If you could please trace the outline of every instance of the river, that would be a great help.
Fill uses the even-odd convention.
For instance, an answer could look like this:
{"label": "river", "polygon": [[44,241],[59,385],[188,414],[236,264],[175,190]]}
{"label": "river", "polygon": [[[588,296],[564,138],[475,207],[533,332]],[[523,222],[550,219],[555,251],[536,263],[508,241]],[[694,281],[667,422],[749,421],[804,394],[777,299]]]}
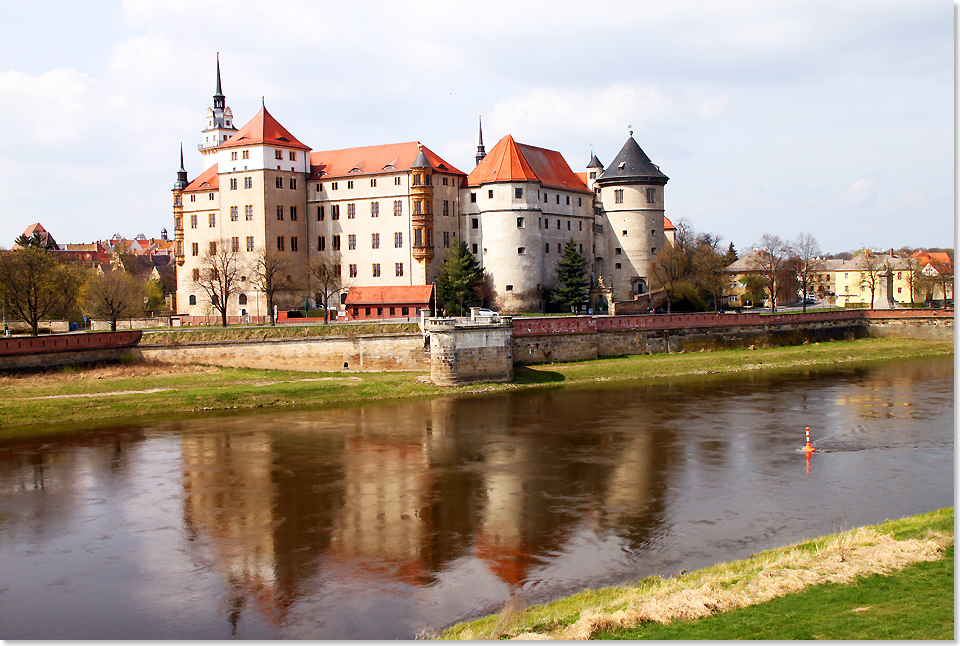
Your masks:
{"label": "river", "polygon": [[[221,639],[225,638],[408,639],[499,608],[513,595],[534,603],[582,589],[694,569],[835,531],[953,505],[954,373],[952,357],[818,369],[553,389],[353,407],[285,410],[94,429],[65,437],[0,443],[0,639]],[[808,461],[800,450],[808,425],[817,450]]]}

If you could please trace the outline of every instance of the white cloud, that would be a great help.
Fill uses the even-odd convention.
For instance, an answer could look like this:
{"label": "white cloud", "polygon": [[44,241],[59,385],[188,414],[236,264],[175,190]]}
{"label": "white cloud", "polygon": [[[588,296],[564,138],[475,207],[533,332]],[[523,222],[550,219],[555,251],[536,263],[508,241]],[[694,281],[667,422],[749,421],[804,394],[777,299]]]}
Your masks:
{"label": "white cloud", "polygon": [[926,201],[926,191],[919,189],[908,189],[903,194],[900,201],[904,206],[913,207],[917,207]]}
{"label": "white cloud", "polygon": [[859,178],[845,190],[845,195],[848,200],[854,204],[861,204],[867,201],[873,197],[877,184],[876,180],[869,178]]}
{"label": "white cloud", "polygon": [[26,137],[28,143],[56,147],[60,147],[78,140],[89,131],[97,111],[91,103],[94,80],[87,75],[69,68],[56,68],[36,76],[32,76],[17,70],[0,73],[0,94],[3,98],[0,108],[0,118],[5,123],[16,125],[7,133],[16,141]]}

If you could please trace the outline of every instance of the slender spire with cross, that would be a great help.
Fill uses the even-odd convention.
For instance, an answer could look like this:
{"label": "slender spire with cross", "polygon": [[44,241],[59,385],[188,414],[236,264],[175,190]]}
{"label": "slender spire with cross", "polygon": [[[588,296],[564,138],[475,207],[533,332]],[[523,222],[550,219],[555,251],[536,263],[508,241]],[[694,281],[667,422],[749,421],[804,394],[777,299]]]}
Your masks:
{"label": "slender spire with cross", "polygon": [[482,138],[482,115],[478,115],[479,127],[479,139],[476,158],[476,164],[479,165],[486,155],[485,150]]}

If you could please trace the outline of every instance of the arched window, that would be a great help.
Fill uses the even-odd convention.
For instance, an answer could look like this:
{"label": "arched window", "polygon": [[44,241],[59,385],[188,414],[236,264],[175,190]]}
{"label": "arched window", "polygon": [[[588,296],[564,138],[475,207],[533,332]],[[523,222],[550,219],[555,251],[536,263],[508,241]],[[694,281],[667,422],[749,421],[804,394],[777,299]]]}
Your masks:
{"label": "arched window", "polygon": [[189,297],[189,304],[192,305],[196,305],[197,302],[196,295],[191,294]]}
{"label": "arched window", "polygon": [[647,292],[647,285],[644,279],[637,279],[633,281],[633,294],[643,294]]}
{"label": "arched window", "polygon": [[246,305],[247,303],[247,296],[244,294],[240,294],[238,298],[238,301],[239,305]]}

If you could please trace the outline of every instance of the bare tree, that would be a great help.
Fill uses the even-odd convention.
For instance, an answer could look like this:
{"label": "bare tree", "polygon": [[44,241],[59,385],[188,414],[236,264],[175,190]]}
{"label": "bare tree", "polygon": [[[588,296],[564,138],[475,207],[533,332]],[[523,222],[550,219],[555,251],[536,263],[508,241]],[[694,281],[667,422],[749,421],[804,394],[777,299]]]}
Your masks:
{"label": "bare tree", "polygon": [[752,261],[753,268],[763,276],[766,286],[770,293],[771,299],[771,312],[776,313],[777,297],[777,291],[780,286],[787,268],[788,250],[787,244],[778,236],[770,234],[764,234],[761,238],[760,242],[755,245],[758,252],[754,257]]}
{"label": "bare tree", "polygon": [[125,271],[117,269],[104,271],[102,273],[92,272],[83,287],[82,296],[85,312],[92,318],[106,319],[110,321],[112,331],[116,331],[118,319],[131,318],[135,315],[143,313],[144,303],[144,284],[133,275]]}
{"label": "bare tree", "polygon": [[860,278],[859,287],[869,289],[871,294],[870,303],[870,308],[874,309],[875,295],[876,291],[879,284],[884,278],[888,269],[884,256],[874,254],[866,249],[861,252],[859,263],[860,267]]}
{"label": "bare tree", "polygon": [[36,336],[39,332],[39,320],[52,315],[59,315],[74,308],[80,287],[72,277],[72,270],[61,264],[50,251],[40,246],[26,245],[16,250],[0,252],[0,280],[5,308],[30,326],[32,335]]}
{"label": "bare tree", "polygon": [[222,239],[216,242],[211,242],[207,254],[201,257],[199,264],[199,276],[195,283],[207,296],[211,305],[220,315],[223,328],[227,326],[227,314],[230,296],[238,290],[241,282],[241,257],[239,253],[231,249],[229,242]]}
{"label": "bare tree", "polygon": [[715,311],[719,310],[720,303],[725,282],[725,269],[728,264],[726,253],[720,251],[721,236],[709,233],[697,234],[692,255],[692,277],[697,287],[712,298]]}
{"label": "bare tree", "polygon": [[794,264],[803,295],[802,302],[803,311],[806,312],[806,297],[813,274],[819,271],[825,266],[822,257],[822,252],[816,239],[811,234],[800,233],[795,240],[789,243],[788,248],[792,263]]}
{"label": "bare tree", "polygon": [[252,281],[255,287],[266,296],[269,316],[271,325],[275,325],[274,303],[278,294],[291,290],[293,286],[287,281],[287,273],[291,265],[286,257],[267,253],[266,249],[260,249],[252,267]]}
{"label": "bare tree", "polygon": [[315,301],[324,307],[324,323],[329,322],[329,302],[332,297],[341,292],[343,288],[339,255],[331,258],[323,257],[313,259],[308,268],[310,280],[315,286]]}
{"label": "bare tree", "polygon": [[944,301],[944,307],[947,307],[948,293],[948,286],[950,289],[950,295],[953,296],[953,280],[954,278],[952,265],[940,261],[932,258],[930,264],[936,272],[935,277],[936,283],[940,286]]}
{"label": "bare tree", "polygon": [[692,229],[686,220],[682,219],[677,222],[674,243],[666,245],[658,252],[651,265],[652,281],[654,287],[663,289],[666,294],[668,312],[672,312],[671,306],[675,295],[684,291],[686,284],[690,282],[688,276],[690,270],[691,260],[690,256],[695,242]]}

